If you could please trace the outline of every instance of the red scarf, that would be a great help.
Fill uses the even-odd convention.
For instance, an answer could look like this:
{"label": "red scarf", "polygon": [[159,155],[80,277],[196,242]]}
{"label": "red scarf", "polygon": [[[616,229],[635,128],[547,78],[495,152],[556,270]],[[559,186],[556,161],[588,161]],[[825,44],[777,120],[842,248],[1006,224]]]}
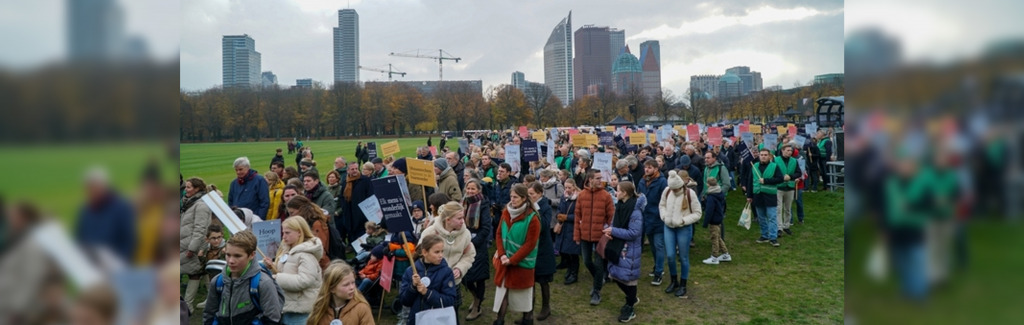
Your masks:
{"label": "red scarf", "polygon": [[247,182],[252,180],[255,176],[257,172],[254,170],[250,169],[249,173],[243,177],[239,178],[237,178],[237,181],[239,185],[243,185]]}

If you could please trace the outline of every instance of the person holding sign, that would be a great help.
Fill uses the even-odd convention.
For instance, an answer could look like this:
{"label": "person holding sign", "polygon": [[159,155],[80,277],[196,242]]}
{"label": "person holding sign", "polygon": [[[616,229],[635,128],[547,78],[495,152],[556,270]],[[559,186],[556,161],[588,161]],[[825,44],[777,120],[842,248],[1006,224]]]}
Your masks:
{"label": "person holding sign", "polygon": [[[361,236],[363,226],[368,219],[363,211],[359,207],[359,203],[374,195],[373,189],[370,178],[362,175],[359,171],[359,165],[356,163],[349,163],[347,171],[347,177],[340,194],[337,198],[338,203],[342,211],[342,216],[335,216],[335,225],[346,243],[351,243]],[[343,252],[342,259],[346,255]]]}
{"label": "person holding sign", "polygon": [[180,211],[180,238],[179,242],[180,272],[189,275],[189,280],[186,288],[185,301],[192,312],[195,295],[199,288],[202,276],[206,274],[204,267],[200,260],[199,252],[205,243],[205,236],[213,215],[211,210],[200,198],[207,193],[206,184],[201,178],[191,177],[185,181],[185,196],[182,200]]}
{"label": "person holding sign", "polygon": [[757,215],[759,225],[761,229],[761,237],[755,242],[760,243],[769,243],[776,248],[780,246],[777,240],[777,224],[776,215],[778,202],[777,197],[777,186],[784,181],[783,173],[772,159],[770,150],[762,147],[759,151],[759,160],[751,169],[751,177],[747,179],[745,186],[748,190],[746,194],[748,203],[752,203]]}
{"label": "person holding sign", "polygon": [[434,172],[436,176],[438,187],[436,192],[447,194],[449,198],[454,201],[462,201],[463,195],[458,183],[457,176],[453,169],[449,165],[447,158],[439,158],[433,161],[434,167]]}
{"label": "person holding sign", "polygon": [[212,308],[205,308],[203,312],[203,324],[212,324],[216,322],[222,324],[251,324],[258,322],[269,324],[276,324],[282,321],[282,307],[284,300],[281,289],[269,273],[255,262],[257,238],[249,229],[231,235],[226,247],[227,268],[209,284],[206,305]]}
{"label": "person holding sign", "polygon": [[[533,310],[534,267],[536,266],[540,233],[540,217],[537,212],[537,206],[529,199],[526,185],[516,184],[511,189],[509,202],[503,211],[495,237],[496,251],[493,258],[495,269],[494,283],[497,288],[493,310],[499,314],[494,324],[503,325],[506,312],[510,309],[514,312],[523,312],[522,324],[532,324],[533,320],[528,313]],[[599,180],[600,174],[594,173]]]}
{"label": "person holding sign", "polygon": [[330,239],[330,234],[326,217],[321,208],[304,196],[296,196],[287,202],[286,206],[289,216],[299,216],[304,219],[314,236],[320,239],[321,243],[325,243],[323,246],[323,254],[319,259],[319,264],[321,269],[325,269],[328,265],[330,261],[328,254]]}
{"label": "person holding sign", "polygon": [[[452,262],[450,266],[454,277],[455,285],[459,285],[471,267],[476,256],[476,251],[471,242],[471,234],[465,226],[465,210],[458,202],[450,201],[438,207],[438,218],[427,228],[422,233],[420,247],[424,247],[423,240],[434,235],[443,239],[444,244],[443,255],[445,260]],[[453,305],[457,311],[462,302],[461,291],[456,290],[456,301]]]}
{"label": "person holding sign", "polygon": [[355,272],[352,267],[340,260],[334,260],[324,272],[323,286],[320,287],[308,324],[319,325],[354,324],[375,324],[372,311],[366,298],[356,289],[355,280]]}
{"label": "person holding sign", "polygon": [[[408,170],[406,158],[403,157],[398,159],[393,162],[389,171],[389,175],[408,175]],[[417,185],[408,183],[408,189],[410,198],[414,199],[420,199],[425,198],[425,190],[423,185]],[[406,181],[409,182],[410,178],[409,176],[406,176]]]}
{"label": "person holding sign", "polygon": [[301,216],[295,216],[285,219],[282,223],[282,245],[277,252],[275,262],[271,261],[269,257],[265,257],[264,265],[272,265],[271,270],[276,272],[273,277],[284,292],[285,299],[282,310],[282,323],[288,325],[304,325],[312,311],[312,307],[322,282],[322,273],[318,262],[323,255],[323,245],[319,238],[314,236],[307,223]]}
{"label": "person holding sign", "polygon": [[[410,308],[410,315],[415,315],[420,312],[431,309],[453,307],[457,299],[458,291],[452,269],[448,265],[444,257],[445,243],[442,237],[435,235],[430,235],[423,237],[413,256],[416,263],[405,271],[400,288],[399,299],[403,305]],[[416,316],[409,318],[408,325],[416,325]]]}

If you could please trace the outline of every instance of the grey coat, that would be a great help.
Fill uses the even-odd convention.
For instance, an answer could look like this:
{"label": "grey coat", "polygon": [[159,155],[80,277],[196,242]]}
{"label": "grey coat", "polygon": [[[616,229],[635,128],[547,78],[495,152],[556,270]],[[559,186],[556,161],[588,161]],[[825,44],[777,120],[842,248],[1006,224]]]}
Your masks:
{"label": "grey coat", "polygon": [[[180,272],[183,274],[204,274],[203,266],[198,257],[198,251],[206,244],[205,239],[207,229],[211,222],[212,212],[208,206],[202,200],[197,200],[186,212],[181,215],[180,227],[179,244]],[[187,257],[188,250],[193,253],[193,257]],[[198,193],[194,195],[200,195],[203,193]]]}

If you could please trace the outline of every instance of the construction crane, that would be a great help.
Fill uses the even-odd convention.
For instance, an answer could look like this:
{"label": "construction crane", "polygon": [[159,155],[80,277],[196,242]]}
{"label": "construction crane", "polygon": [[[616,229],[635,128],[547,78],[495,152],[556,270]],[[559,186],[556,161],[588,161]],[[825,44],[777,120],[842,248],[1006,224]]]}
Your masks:
{"label": "construction crane", "polygon": [[360,69],[370,71],[374,71],[388,74],[389,82],[392,81],[392,76],[395,74],[401,75],[403,78],[406,74],[406,72],[402,72],[394,71],[392,65],[388,63],[388,70],[379,69],[375,68],[360,66],[359,67]]}
{"label": "construction crane", "polygon": [[[420,50],[416,50],[415,54],[401,53],[390,53],[391,56],[393,56],[419,58],[433,59],[438,61],[439,65],[439,80],[443,80],[443,60],[452,60],[456,62],[460,62],[461,58],[455,57],[451,57],[451,54],[446,52],[441,49],[438,49],[438,56],[427,55],[425,54],[420,54]],[[444,55],[448,55],[447,57]]]}

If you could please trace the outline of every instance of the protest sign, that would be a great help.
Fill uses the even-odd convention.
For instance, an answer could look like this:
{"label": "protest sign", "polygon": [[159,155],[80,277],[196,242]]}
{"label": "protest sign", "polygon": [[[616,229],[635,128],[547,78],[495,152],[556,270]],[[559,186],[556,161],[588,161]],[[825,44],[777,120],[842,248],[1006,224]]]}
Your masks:
{"label": "protest sign", "polygon": [[365,251],[362,246],[362,244],[366,244],[369,236],[369,234],[364,233],[363,235],[359,237],[351,243],[351,246],[357,255],[363,253],[361,252]]}
{"label": "protest sign", "polygon": [[436,175],[434,172],[434,166],[432,162],[428,160],[411,159],[406,158],[409,182],[411,184],[416,185],[420,185],[428,187],[436,187]]}
{"label": "protest sign", "polygon": [[525,126],[520,126],[518,130],[519,137],[524,139],[528,137],[529,136],[529,132],[527,127]]}
{"label": "protest sign", "polygon": [[429,149],[433,157],[437,157],[437,150],[436,146],[430,146]]}
{"label": "protest sign", "polygon": [[750,132],[756,134],[762,134],[762,126],[760,125],[750,125]]}
{"label": "protest sign", "polygon": [[368,159],[371,160],[379,157],[378,154],[377,147],[375,142],[367,142],[365,150],[367,151]]}
{"label": "protest sign", "polygon": [[698,141],[699,137],[699,126],[694,124],[688,124],[686,130],[687,128],[687,141],[691,142]]}
{"label": "protest sign", "polygon": [[264,258],[263,253],[267,254],[272,260],[277,254],[278,248],[280,247],[282,238],[281,233],[281,219],[276,219],[274,220],[252,223],[253,233],[257,238],[257,247],[258,247],[256,260],[261,262]]}
{"label": "protest sign", "polygon": [[243,231],[248,228],[245,223],[237,217],[237,216],[233,211],[215,191],[210,191],[200,199],[211,209],[214,214],[228,230],[232,234],[233,234]]}
{"label": "protest sign", "polygon": [[474,146],[481,147],[481,140],[479,139],[474,139],[473,142]]}
{"label": "protest sign", "polygon": [[523,140],[521,145],[522,153],[522,161],[526,162],[539,161],[539,148],[537,140]]}
{"label": "protest sign", "polygon": [[402,191],[400,183],[404,183],[404,178],[401,174],[372,180],[375,195],[378,199],[383,215],[385,225],[389,232],[394,233],[405,231],[413,231],[412,220],[408,207],[407,198]]}
{"label": "protest sign", "polygon": [[556,152],[555,143],[553,139],[549,139],[548,141],[547,139],[547,148],[548,146],[547,155],[547,161],[548,161],[550,165],[555,165],[554,153]]}
{"label": "protest sign", "polygon": [[800,148],[802,148],[806,142],[806,137],[805,137],[801,135],[796,135],[794,138],[795,142],[796,141]]}
{"label": "protest sign", "polygon": [[738,125],[738,131],[737,133],[741,134],[746,132],[750,132],[749,127],[749,125],[745,124],[742,124]]}
{"label": "protest sign", "polygon": [[512,168],[512,172],[515,173],[519,172],[521,169],[521,149],[520,145],[505,145],[505,162],[509,164]]}
{"label": "protest sign", "polygon": [[614,134],[611,132],[600,132],[598,135],[599,139],[598,144],[607,146],[611,146],[614,145]]}
{"label": "protest sign", "polygon": [[722,137],[722,129],[719,127],[712,127],[708,129],[708,135],[710,144],[717,146],[721,145],[723,140]]}
{"label": "protest sign", "polygon": [[741,138],[743,142],[744,143],[745,143],[747,147],[753,147],[753,133],[749,132],[745,132],[741,133]]}
{"label": "protest sign", "polygon": [[811,123],[807,123],[805,126],[805,129],[808,136],[812,136],[813,137],[817,131],[818,127],[815,121]]}
{"label": "protest sign", "polygon": [[390,292],[392,284],[394,264],[394,257],[389,257],[385,256],[383,259],[381,273],[379,279],[379,283],[385,292]]}
{"label": "protest sign", "polygon": [[791,139],[797,135],[797,127],[794,125],[790,124],[787,129],[788,129],[788,134]]}
{"label": "protest sign", "polygon": [[396,140],[386,143],[383,144],[381,149],[384,157],[391,156],[398,153],[400,151],[400,147],[398,142],[399,141]]}
{"label": "protest sign", "polygon": [[602,180],[606,182],[611,182],[611,174],[613,170],[612,159],[612,153],[603,153],[599,152],[594,154],[594,168],[600,170],[602,176]]}
{"label": "protest sign", "polygon": [[[406,175],[394,175],[398,180],[399,188],[407,206],[411,207],[413,202],[408,188],[408,184]],[[424,200],[426,198],[418,198]]]}
{"label": "protest sign", "polygon": [[654,133],[648,133],[647,140],[647,142],[645,142],[649,145],[651,143],[656,143],[657,141],[656,134]]}
{"label": "protest sign", "polygon": [[600,144],[599,143],[599,139],[597,134],[586,134],[586,142],[587,146],[591,146]]}
{"label": "protest sign", "polygon": [[534,140],[541,141],[541,142],[546,141],[547,135],[542,129],[541,131],[537,131],[532,133],[532,136]]}
{"label": "protest sign", "polygon": [[775,150],[778,143],[778,135],[776,134],[766,134],[763,138],[763,142],[765,146],[765,148],[773,151]]}
{"label": "protest sign", "polygon": [[640,145],[645,144],[646,140],[645,133],[637,132],[638,133],[633,133],[629,135],[629,141],[631,145]]}
{"label": "protest sign", "polygon": [[359,207],[366,217],[368,221],[371,221],[375,223],[380,224],[383,217],[383,212],[381,211],[381,207],[377,198],[375,195],[372,195],[366,199],[358,204]]}
{"label": "protest sign", "polygon": [[577,134],[575,135],[570,135],[573,146],[578,147],[585,147],[587,139],[584,135]]}
{"label": "protest sign", "polygon": [[777,133],[778,135],[782,135],[787,133],[787,128],[784,126],[777,126],[776,129],[777,129]]}
{"label": "protest sign", "polygon": [[469,143],[467,139],[458,139],[459,147],[463,154],[469,154],[470,152]]}
{"label": "protest sign", "polygon": [[[81,289],[85,289],[104,280],[104,275],[94,266],[93,262],[87,259],[88,255],[83,252],[80,247],[73,242],[61,224],[55,221],[45,221],[41,224],[31,228],[30,237],[37,247],[41,248],[64,274],[72,280],[72,284]],[[32,256],[32,258],[40,258],[44,256]],[[5,294],[14,294],[10,291]]]}

